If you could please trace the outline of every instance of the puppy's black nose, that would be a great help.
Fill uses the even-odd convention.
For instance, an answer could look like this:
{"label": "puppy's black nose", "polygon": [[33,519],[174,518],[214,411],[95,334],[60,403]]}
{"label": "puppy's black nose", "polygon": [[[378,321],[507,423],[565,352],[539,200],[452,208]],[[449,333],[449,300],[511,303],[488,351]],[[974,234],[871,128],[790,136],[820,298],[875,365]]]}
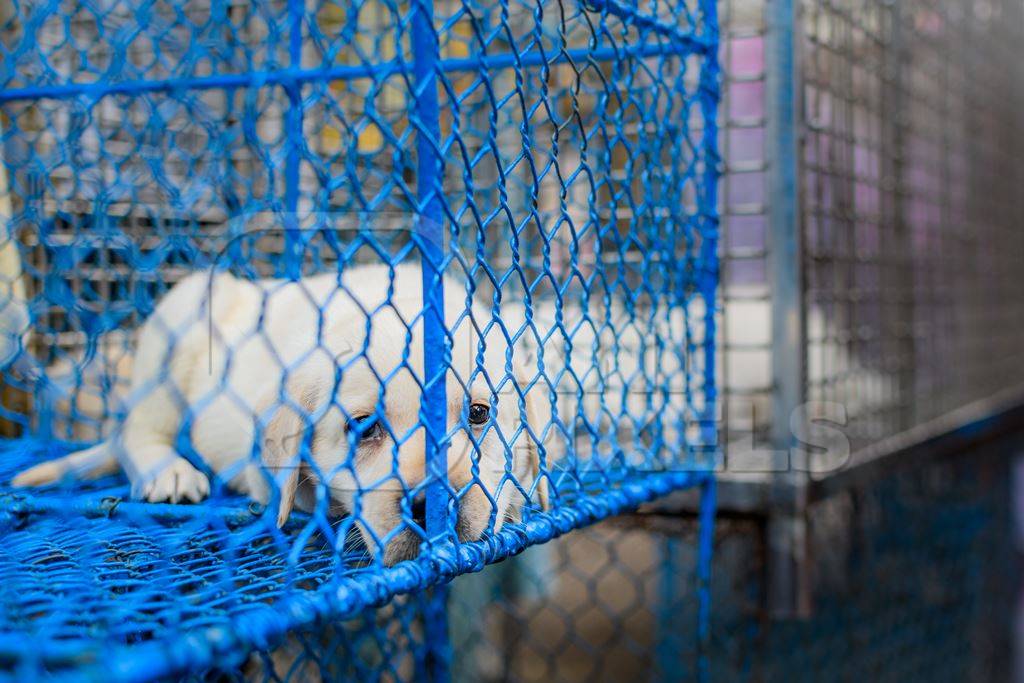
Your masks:
{"label": "puppy's black nose", "polygon": [[426,509],[426,498],[424,493],[419,493],[413,500],[411,506],[412,520],[422,528],[425,529]]}

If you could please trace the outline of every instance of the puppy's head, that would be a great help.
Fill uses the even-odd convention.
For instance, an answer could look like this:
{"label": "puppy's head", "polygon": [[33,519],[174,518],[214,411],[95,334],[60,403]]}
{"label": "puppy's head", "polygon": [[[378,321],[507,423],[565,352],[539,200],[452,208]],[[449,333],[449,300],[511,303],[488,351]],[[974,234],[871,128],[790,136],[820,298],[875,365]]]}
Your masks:
{"label": "puppy's head", "polygon": [[[276,411],[264,430],[264,460],[270,471],[279,473],[279,523],[286,519],[304,483],[323,482],[332,500],[353,517],[369,551],[388,565],[416,556],[426,535],[425,502],[427,488],[436,478],[427,463],[428,439],[445,439],[448,445],[445,477],[451,503],[451,527],[461,541],[477,540],[511,520],[517,520],[527,499],[546,509],[548,502],[547,479],[542,475],[543,439],[552,413],[545,383],[533,379],[526,364],[516,358],[499,326],[492,326],[493,333],[482,335],[476,330],[491,319],[476,310],[471,318],[464,314],[465,289],[446,282],[447,315],[451,337],[451,362],[446,372],[446,433],[428,435],[423,419],[423,338],[418,287],[406,282],[413,295],[403,295],[398,282],[387,306],[360,305],[336,310],[325,329],[325,349],[291,374],[286,384],[287,402]],[[310,444],[308,462],[298,456],[303,442]]]}

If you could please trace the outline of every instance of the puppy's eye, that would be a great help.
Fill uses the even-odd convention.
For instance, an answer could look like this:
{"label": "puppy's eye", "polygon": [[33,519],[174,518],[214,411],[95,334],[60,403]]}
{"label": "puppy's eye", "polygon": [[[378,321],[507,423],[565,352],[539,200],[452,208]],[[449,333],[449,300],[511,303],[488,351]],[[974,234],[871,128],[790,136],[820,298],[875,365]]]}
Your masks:
{"label": "puppy's eye", "polygon": [[345,426],[346,433],[351,435],[354,440],[359,441],[364,441],[377,438],[383,435],[383,427],[377,419],[375,415],[365,415],[351,417]]}
{"label": "puppy's eye", "polygon": [[485,424],[490,419],[490,407],[482,404],[474,404],[470,406],[468,419],[470,424],[477,425]]}

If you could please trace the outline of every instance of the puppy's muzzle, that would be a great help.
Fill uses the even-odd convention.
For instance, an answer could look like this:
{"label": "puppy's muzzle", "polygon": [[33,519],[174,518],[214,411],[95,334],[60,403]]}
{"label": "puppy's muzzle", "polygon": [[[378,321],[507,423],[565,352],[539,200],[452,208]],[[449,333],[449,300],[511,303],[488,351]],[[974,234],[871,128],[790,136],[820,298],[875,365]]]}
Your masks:
{"label": "puppy's muzzle", "polygon": [[[425,495],[421,493],[412,502],[410,506],[410,514],[403,519],[403,529],[386,545],[383,559],[386,566],[391,566],[402,561],[416,558],[419,554],[424,535],[426,531],[426,500]],[[485,530],[480,524],[473,524],[471,520],[472,515],[467,514],[466,505],[468,503],[464,502],[459,507],[455,531],[460,542],[465,542],[478,540],[482,537]],[[410,528],[409,521],[416,525],[419,529]]]}

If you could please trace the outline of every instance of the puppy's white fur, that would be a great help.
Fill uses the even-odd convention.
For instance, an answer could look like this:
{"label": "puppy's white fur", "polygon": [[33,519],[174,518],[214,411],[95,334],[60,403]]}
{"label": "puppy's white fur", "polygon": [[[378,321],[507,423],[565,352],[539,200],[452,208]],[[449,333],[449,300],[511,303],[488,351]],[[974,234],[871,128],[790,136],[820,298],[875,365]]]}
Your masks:
{"label": "puppy's white fur", "polygon": [[[0,162],[0,368],[7,368],[28,346],[31,319],[29,314],[19,247],[15,238],[9,231],[8,226],[12,211],[5,166]],[[0,125],[0,138],[4,132]]]}
{"label": "puppy's white fur", "polygon": [[[405,494],[425,482],[426,437],[420,414],[423,379],[423,325],[421,273],[418,267],[359,266],[347,269],[340,281],[333,273],[292,282],[279,280],[247,281],[225,274],[193,274],[166,294],[139,332],[126,418],[114,436],[94,447],[22,472],[14,485],[42,485],[70,472],[82,478],[111,471],[116,461],[131,480],[133,495],[154,502],[200,501],[210,493],[209,479],[178,452],[183,443],[232,488],[266,504],[279,489],[279,522],[284,523],[293,505],[309,510],[316,505],[319,481],[327,487],[332,502],[358,517],[360,530],[370,550],[383,550],[386,563],[414,556],[419,536],[400,520],[409,514]],[[497,325],[481,338],[492,314],[467,298],[465,285],[444,279],[445,321],[452,338],[452,358],[446,376],[449,483],[459,496],[458,533],[464,539],[474,539],[516,517],[526,494],[547,505],[547,481],[539,478],[541,438],[552,412],[539,385],[529,386],[531,378]],[[385,429],[359,442],[345,430],[351,420],[376,413]],[[492,419],[482,426],[468,425],[463,417],[472,403],[489,406]],[[311,458],[299,459],[299,445],[309,440]]]}

